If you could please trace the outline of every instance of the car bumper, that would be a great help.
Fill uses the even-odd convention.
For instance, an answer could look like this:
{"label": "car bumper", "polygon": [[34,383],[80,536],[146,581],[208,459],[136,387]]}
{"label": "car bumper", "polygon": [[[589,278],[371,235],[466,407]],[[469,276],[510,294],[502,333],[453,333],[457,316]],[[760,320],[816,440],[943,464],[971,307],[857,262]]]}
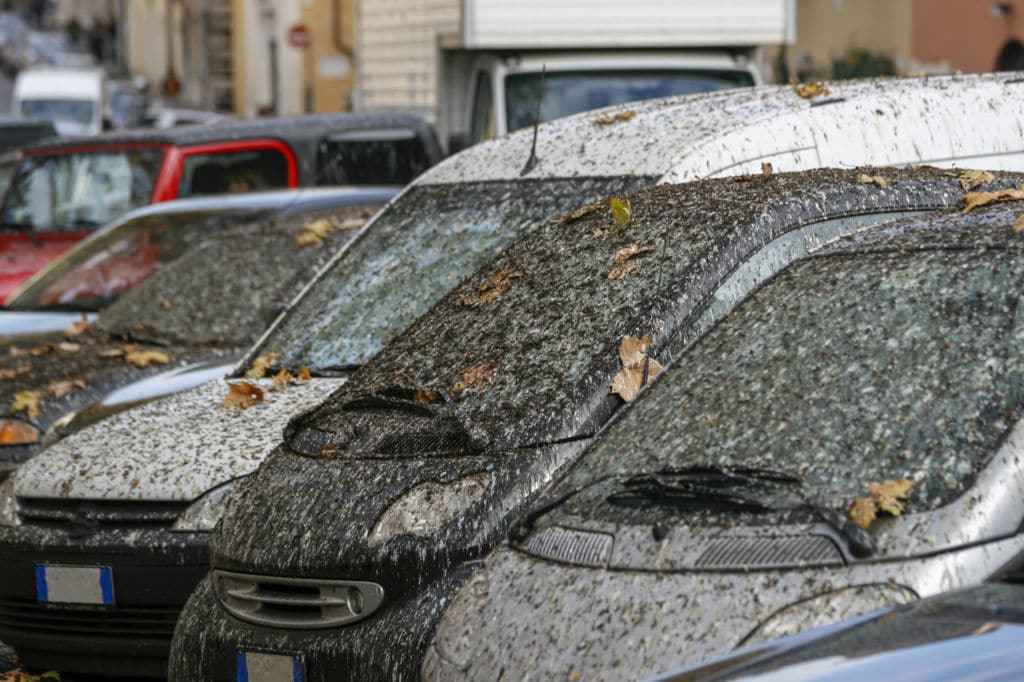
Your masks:
{"label": "car bumper", "polygon": [[[240,662],[249,652],[293,657],[304,682],[322,682],[344,680],[370,681],[375,680],[416,679],[422,656],[445,607],[472,569],[468,565],[449,572],[445,577],[403,599],[386,602],[381,609],[363,621],[344,627],[316,630],[287,630],[262,627],[240,621],[226,612],[216,600],[209,577],[203,580],[182,611],[174,637],[169,664],[169,681],[237,682],[246,678],[239,672]],[[294,680],[284,673],[281,680]]]}
{"label": "car bumper", "polygon": [[[208,535],[199,533],[174,533],[164,530],[109,530],[84,534],[25,527],[0,529],[0,640],[14,646],[24,664],[74,672],[135,677],[163,677],[166,673],[166,662],[173,630],[181,607],[209,567]],[[77,604],[41,601],[39,567],[108,567],[113,604]]]}

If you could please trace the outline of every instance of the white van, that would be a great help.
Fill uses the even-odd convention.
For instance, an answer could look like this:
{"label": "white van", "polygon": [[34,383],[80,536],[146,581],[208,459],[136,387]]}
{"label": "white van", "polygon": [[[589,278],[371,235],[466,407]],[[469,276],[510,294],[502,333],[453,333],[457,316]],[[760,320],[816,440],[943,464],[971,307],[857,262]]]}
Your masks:
{"label": "white van", "polygon": [[105,105],[104,74],[100,69],[73,69],[48,68],[23,71],[16,78],[13,94],[13,113],[30,118],[51,121],[59,135],[91,135],[100,133],[103,129]]}

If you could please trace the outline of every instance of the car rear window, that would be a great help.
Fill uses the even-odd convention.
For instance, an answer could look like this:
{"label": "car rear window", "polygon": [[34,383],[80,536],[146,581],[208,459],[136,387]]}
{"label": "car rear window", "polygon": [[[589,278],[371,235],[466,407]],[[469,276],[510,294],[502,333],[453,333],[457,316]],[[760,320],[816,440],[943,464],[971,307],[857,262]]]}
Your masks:
{"label": "car rear window", "polygon": [[134,149],[126,150],[26,156],[18,167],[7,193],[4,205],[3,231],[71,231],[90,230],[134,208],[150,203],[164,153],[162,149]]}
{"label": "car rear window", "polygon": [[178,193],[179,198],[194,196],[239,193],[284,188],[288,187],[288,162],[284,154],[276,149],[255,149],[251,150],[224,152],[214,152],[207,154],[190,154],[185,157]]}
{"label": "car rear window", "polygon": [[915,249],[913,239],[903,236],[897,249],[868,253],[841,253],[802,260],[748,298],[683,356],[634,408],[622,417],[575,468],[566,484],[571,488],[614,473],[644,473],[696,467],[756,467],[781,471],[801,478],[816,502],[839,509],[863,494],[868,483],[907,478],[917,481],[910,493],[910,509],[936,508],[959,494],[973,474],[985,464],[1018,415],[1024,394],[1024,356],[1018,351],[1024,338],[1024,252],[1019,248],[966,249],[961,245]]}
{"label": "car rear window", "polygon": [[318,184],[327,186],[334,185],[363,184],[406,185],[431,166],[430,156],[421,138],[414,130],[378,130],[352,131],[331,136],[320,145],[318,164],[319,171]]}

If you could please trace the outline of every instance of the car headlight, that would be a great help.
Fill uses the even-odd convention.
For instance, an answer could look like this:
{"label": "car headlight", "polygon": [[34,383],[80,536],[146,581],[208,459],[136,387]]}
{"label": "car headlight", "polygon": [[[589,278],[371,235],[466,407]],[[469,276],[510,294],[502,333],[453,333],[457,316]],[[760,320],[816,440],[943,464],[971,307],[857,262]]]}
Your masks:
{"label": "car headlight", "polygon": [[434,640],[434,647],[441,660],[463,672],[469,667],[478,633],[471,618],[472,614],[481,612],[481,608],[488,597],[489,585],[486,566],[476,571],[457,593],[438,626]]}
{"label": "car headlight", "polygon": [[15,445],[35,443],[39,441],[40,437],[40,430],[28,423],[19,420],[11,419],[4,419],[0,421],[0,445]]}
{"label": "car headlight", "polygon": [[871,584],[845,588],[819,595],[781,609],[760,624],[740,645],[747,646],[775,639],[829,624],[888,607],[904,604],[917,599],[918,595],[912,589],[896,584]]}
{"label": "car headlight", "polygon": [[17,514],[17,506],[14,489],[14,474],[6,478],[0,485],[0,526],[16,526],[21,524]]}
{"label": "car headlight", "polygon": [[171,527],[172,531],[208,532],[212,530],[224,512],[235,486],[246,477],[240,477],[227,482],[209,491],[197,499],[182,513]]}
{"label": "car headlight", "polygon": [[374,547],[398,535],[403,534],[426,537],[438,531],[468,509],[482,494],[489,484],[491,477],[489,473],[479,473],[447,483],[427,482],[416,486],[407,491],[380,516],[368,537],[368,544]]}

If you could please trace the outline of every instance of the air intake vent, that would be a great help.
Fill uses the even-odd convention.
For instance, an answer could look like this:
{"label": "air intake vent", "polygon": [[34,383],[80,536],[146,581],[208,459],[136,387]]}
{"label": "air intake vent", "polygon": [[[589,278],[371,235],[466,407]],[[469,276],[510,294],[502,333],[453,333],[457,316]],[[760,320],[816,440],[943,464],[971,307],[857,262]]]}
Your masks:
{"label": "air intake vent", "polygon": [[747,538],[711,541],[707,550],[696,561],[696,566],[702,568],[711,568],[736,569],[754,567],[760,568],[779,567],[808,564],[842,565],[844,562],[838,549],[829,539],[821,536],[785,537]]}
{"label": "air intake vent", "polygon": [[123,527],[128,526],[159,527],[172,525],[188,506],[190,502],[154,502],[28,498],[18,497],[17,502],[18,516],[23,523],[47,527],[99,526],[106,525]]}
{"label": "air intake vent", "polygon": [[381,606],[384,596],[384,589],[376,583],[361,581],[299,579],[248,575],[216,570],[212,573],[215,592],[220,603],[232,615],[244,621],[270,627],[297,629],[313,629],[337,627],[354,623],[369,616]]}
{"label": "air intake vent", "polygon": [[544,558],[588,566],[603,567],[607,565],[611,554],[614,537],[608,534],[582,531],[553,526],[532,534],[528,539],[526,548],[528,552]]}

